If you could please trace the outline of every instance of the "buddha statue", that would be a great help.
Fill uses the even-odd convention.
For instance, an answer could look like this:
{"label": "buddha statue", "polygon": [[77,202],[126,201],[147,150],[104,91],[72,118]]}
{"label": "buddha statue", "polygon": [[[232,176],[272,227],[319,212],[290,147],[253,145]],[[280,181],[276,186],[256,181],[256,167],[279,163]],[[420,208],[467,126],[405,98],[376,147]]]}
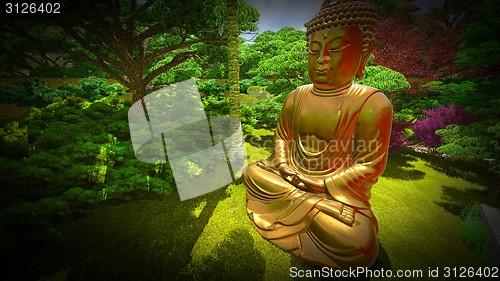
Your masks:
{"label": "buddha statue", "polygon": [[266,239],[287,252],[318,265],[334,268],[369,267],[373,265],[378,255],[378,224],[370,204],[371,188],[385,169],[392,123],[392,106],[384,94],[378,89],[353,83],[354,77],[362,77],[366,62],[373,48],[373,32],[377,17],[376,10],[364,1],[333,1],[325,0],[319,12],[309,23],[307,30],[308,73],[312,84],[298,87],[288,95],[285,101],[275,130],[273,152],[270,157],[250,165],[244,173],[243,181],[247,192],[247,212],[257,231]]}

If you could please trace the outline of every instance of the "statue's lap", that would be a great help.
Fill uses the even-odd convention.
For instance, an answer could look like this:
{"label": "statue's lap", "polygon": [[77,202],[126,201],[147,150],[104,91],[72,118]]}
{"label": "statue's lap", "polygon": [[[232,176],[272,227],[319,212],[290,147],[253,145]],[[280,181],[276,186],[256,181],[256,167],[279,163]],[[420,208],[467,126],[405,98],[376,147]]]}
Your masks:
{"label": "statue's lap", "polygon": [[[314,207],[310,212],[316,212],[312,220],[306,229],[300,233],[294,233],[302,240],[301,244],[317,244],[321,248],[327,249],[322,253],[318,253],[319,248],[310,245],[293,254],[312,261],[317,260],[317,263],[324,265],[331,265],[332,261],[337,264],[342,262],[342,258],[339,260],[324,261],[321,257],[326,251],[326,255],[343,256],[349,260],[351,266],[358,264],[362,266],[373,263],[377,256],[378,252],[377,229],[369,218],[358,212],[355,213],[355,222],[351,227],[325,213],[319,211]],[[264,169],[255,164],[251,164],[244,173],[248,197],[249,201],[255,201],[270,205],[274,203],[284,206],[290,206],[297,197],[288,197],[286,196],[298,189],[280,177],[279,172],[274,173]],[[322,192],[314,195],[329,200]],[[263,215],[257,213],[259,210],[252,209],[252,215]],[[301,192],[307,197],[314,194],[306,192]],[[279,238],[274,244],[280,246]],[[265,214],[272,211],[267,210],[261,212]]]}

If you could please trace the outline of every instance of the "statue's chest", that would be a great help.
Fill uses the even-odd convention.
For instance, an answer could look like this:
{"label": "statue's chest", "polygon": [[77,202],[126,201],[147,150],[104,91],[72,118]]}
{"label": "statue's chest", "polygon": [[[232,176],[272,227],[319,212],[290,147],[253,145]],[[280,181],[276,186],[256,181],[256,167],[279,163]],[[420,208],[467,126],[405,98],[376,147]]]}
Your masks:
{"label": "statue's chest", "polygon": [[296,114],[298,114],[297,119],[298,131],[300,135],[312,135],[324,140],[331,140],[336,138],[335,132],[340,120],[345,113],[342,107],[346,98],[342,96],[332,97],[322,97],[310,95],[303,100],[300,106],[298,106]]}

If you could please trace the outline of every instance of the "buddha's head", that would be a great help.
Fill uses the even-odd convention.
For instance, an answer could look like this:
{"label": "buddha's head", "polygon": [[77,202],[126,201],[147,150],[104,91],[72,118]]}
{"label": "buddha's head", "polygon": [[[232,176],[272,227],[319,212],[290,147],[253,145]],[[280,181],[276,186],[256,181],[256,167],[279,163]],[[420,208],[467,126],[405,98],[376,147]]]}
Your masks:
{"label": "buddha's head", "polygon": [[341,88],[350,84],[355,76],[362,78],[366,62],[372,51],[374,38],[373,33],[378,16],[375,9],[364,0],[352,1],[341,1],[325,0],[320,10],[308,24],[307,31],[308,69],[310,79],[316,88],[324,90],[333,90]]}

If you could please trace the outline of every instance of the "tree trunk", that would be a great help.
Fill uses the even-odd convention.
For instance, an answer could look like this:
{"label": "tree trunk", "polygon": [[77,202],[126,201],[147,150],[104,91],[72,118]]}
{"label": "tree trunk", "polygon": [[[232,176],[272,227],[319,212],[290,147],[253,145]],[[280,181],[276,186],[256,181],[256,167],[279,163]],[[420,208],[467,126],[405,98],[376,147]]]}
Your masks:
{"label": "tree trunk", "polygon": [[230,116],[235,118],[240,119],[240,98],[239,75],[238,47],[238,36],[239,38],[238,29],[238,0],[227,0],[228,24],[228,37],[229,57],[228,72],[229,94],[229,98],[231,103],[231,107]]}
{"label": "tree trunk", "polygon": [[[240,117],[240,97],[239,74],[238,47],[239,32],[238,21],[238,0],[227,0],[227,9],[228,19],[227,23],[228,33],[228,49],[229,47],[228,70],[229,98],[231,106],[230,113],[230,127],[229,129],[231,133],[241,130]],[[242,154],[242,150],[244,146],[243,142],[243,138],[239,139],[232,139],[231,143],[223,144],[226,155],[226,159],[234,183],[242,178],[240,173],[239,175],[237,170],[232,170],[237,167],[232,167],[230,160],[232,159],[236,159]]]}
{"label": "tree trunk", "polygon": [[132,98],[133,102],[139,101],[140,100],[146,96],[146,89],[141,84],[140,86],[134,87],[133,92]]}

